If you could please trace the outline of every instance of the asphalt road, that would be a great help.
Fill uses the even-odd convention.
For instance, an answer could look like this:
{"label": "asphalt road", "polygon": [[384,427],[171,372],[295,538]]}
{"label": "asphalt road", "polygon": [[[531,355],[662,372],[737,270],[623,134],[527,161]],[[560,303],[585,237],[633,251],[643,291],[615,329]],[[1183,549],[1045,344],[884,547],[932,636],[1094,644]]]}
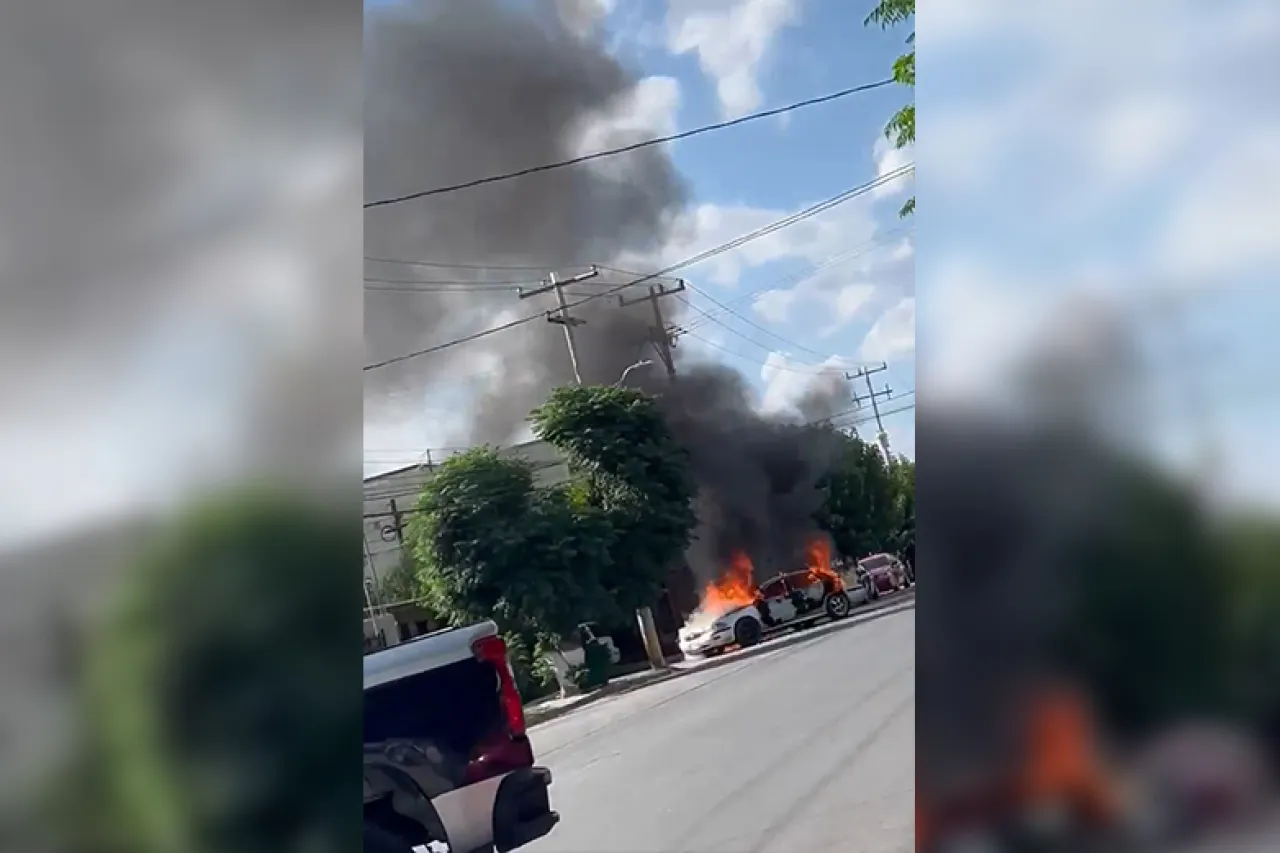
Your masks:
{"label": "asphalt road", "polygon": [[531,736],[539,762],[553,771],[552,798],[563,822],[550,835],[528,846],[530,853],[810,853],[907,853],[912,849],[914,784],[914,610],[908,610],[844,629],[817,634],[798,643],[605,700],[533,729]]}

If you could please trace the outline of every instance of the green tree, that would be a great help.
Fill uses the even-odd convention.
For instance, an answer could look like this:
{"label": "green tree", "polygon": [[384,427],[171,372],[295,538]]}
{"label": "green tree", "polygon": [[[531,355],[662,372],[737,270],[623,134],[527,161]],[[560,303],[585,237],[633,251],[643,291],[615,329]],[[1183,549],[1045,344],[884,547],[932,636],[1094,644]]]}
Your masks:
{"label": "green tree", "polygon": [[[1113,723],[1131,731],[1147,729],[1182,716],[1228,711],[1231,645],[1228,627],[1231,604],[1230,580],[1218,558],[1203,508],[1193,491],[1142,465],[1112,458],[1098,483],[1099,498],[1091,521],[1063,545],[1058,558],[1075,573],[1074,589],[1067,599],[1069,617],[1059,639],[1061,660],[1091,684]],[[1091,463],[1082,456],[1081,469]]]}
{"label": "green tree", "polygon": [[1223,576],[1231,591],[1230,615],[1228,623],[1231,651],[1227,658],[1233,702],[1239,717],[1258,724],[1273,743],[1280,743],[1280,631],[1276,630],[1280,622],[1280,524],[1273,518],[1251,514],[1227,520],[1214,530],[1214,536]]}
{"label": "green tree", "polygon": [[[866,25],[877,25],[884,29],[904,23],[914,18],[916,0],[880,0],[866,19]],[[913,100],[897,111],[885,127],[885,134],[899,149],[915,143],[915,109]],[[915,34],[913,30],[905,41],[911,48],[896,60],[893,66],[893,79],[898,83],[913,89],[915,84],[915,55],[914,44]],[[901,208],[900,215],[905,218],[915,212],[915,199],[913,195]]]}
{"label": "green tree", "polygon": [[411,550],[402,549],[399,563],[379,578],[377,589],[379,600],[384,604],[388,604],[414,601],[421,594],[416,569]]}
{"label": "green tree", "polygon": [[696,488],[691,475],[687,451],[676,441],[654,399],[636,390],[607,387],[560,387],[531,416],[535,434],[556,448],[564,457],[575,479],[574,495],[579,512],[604,520],[614,533],[610,546],[611,559],[600,563],[605,590],[624,613],[654,603],[670,570],[689,545],[697,519],[692,506]]}
{"label": "green tree", "polygon": [[890,468],[894,498],[894,524],[895,530],[891,538],[893,550],[910,558],[914,558],[915,532],[915,463],[900,454],[893,462]]}
{"label": "green tree", "polygon": [[837,466],[820,483],[825,493],[824,501],[816,517],[819,526],[829,534],[842,555],[858,558],[877,551],[896,550],[896,536],[900,529],[900,504],[893,473],[877,446],[849,436]]}
{"label": "green tree", "polygon": [[359,750],[360,717],[358,632],[360,539],[352,535],[349,517],[306,506],[293,497],[238,496],[197,509],[175,526],[129,576],[123,594],[85,648],[81,751],[61,794],[57,827],[69,833],[68,849],[106,853],[239,853],[295,851],[348,851],[359,846],[359,822],[345,816],[357,792],[347,771]]}
{"label": "green tree", "polygon": [[450,457],[425,485],[407,533],[418,567],[419,587],[430,609],[452,624],[466,624],[493,618],[503,632],[516,633],[527,640],[566,637],[580,621],[610,609],[611,603],[603,592],[602,577],[609,571],[614,534],[606,517],[585,504],[569,488],[536,489],[532,466],[525,460],[506,456],[487,446]]}

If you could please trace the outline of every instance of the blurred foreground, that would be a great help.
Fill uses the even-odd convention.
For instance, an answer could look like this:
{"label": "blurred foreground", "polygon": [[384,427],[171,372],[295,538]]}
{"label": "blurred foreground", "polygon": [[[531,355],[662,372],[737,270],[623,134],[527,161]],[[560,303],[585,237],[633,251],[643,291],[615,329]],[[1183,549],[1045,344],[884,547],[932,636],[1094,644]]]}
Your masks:
{"label": "blurred foreground", "polygon": [[918,444],[926,450],[917,483],[921,587],[918,596],[918,844],[922,850],[940,850],[973,832],[1002,834],[1006,849],[1160,849],[1258,819],[1268,813],[1280,746],[1280,524],[1268,515],[1210,502],[1196,482],[1175,477],[1082,419],[1044,418],[1029,410],[1018,421],[928,410],[918,423]]}

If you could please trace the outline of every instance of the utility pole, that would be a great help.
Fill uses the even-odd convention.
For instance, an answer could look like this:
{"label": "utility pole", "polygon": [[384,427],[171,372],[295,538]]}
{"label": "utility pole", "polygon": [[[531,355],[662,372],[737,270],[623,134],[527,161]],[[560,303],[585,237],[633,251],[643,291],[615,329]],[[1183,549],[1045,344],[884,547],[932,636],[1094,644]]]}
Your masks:
{"label": "utility pole", "polygon": [[580,387],[583,383],[579,363],[574,331],[574,327],[586,322],[570,316],[567,302],[563,287],[596,277],[600,273],[594,265],[588,271],[561,281],[554,273],[549,274],[548,283],[532,290],[525,291],[522,287],[517,293],[519,299],[525,299],[554,291],[559,307],[558,313],[554,315],[548,314],[548,321],[559,324],[563,327],[575,381]]}
{"label": "utility pole", "polygon": [[651,329],[653,344],[670,380],[674,382],[676,375],[672,350],[675,336],[667,329],[659,302],[660,298],[684,291],[686,287],[684,280],[679,280],[673,288],[667,288],[662,285],[649,285],[647,296],[628,300],[625,296],[619,296],[619,304],[624,307],[648,301],[652,307],[654,323]]}
{"label": "utility pole", "polygon": [[[586,322],[570,316],[563,288],[567,285],[573,284],[596,277],[599,273],[598,268],[593,265],[588,272],[560,281],[553,272],[549,276],[548,283],[532,290],[518,290],[518,297],[524,299],[554,291],[560,308],[556,315],[548,315],[548,321],[563,325],[575,382],[580,387],[583,383],[573,328]],[[637,610],[637,618],[648,657],[654,669],[664,669],[666,665],[651,608],[644,607]],[[673,375],[674,367],[668,367],[668,375]],[[661,316],[657,310],[655,297],[655,311],[660,320]]]}
{"label": "utility pole", "polygon": [[[651,305],[654,323],[651,329],[651,341],[671,382],[677,380],[672,347],[674,337],[667,328],[659,299],[685,290],[685,282],[681,279],[674,287],[668,288],[660,284],[650,285],[646,296],[628,300],[625,296],[619,296],[619,306],[625,307],[647,301]],[[637,617],[648,656],[652,667],[657,670],[666,668],[665,656],[662,651],[654,616],[651,607],[644,607],[637,610]]]}
{"label": "utility pole", "polygon": [[[384,616],[388,612],[381,599],[381,582],[376,569],[366,529],[361,531],[365,557],[368,568],[368,576],[362,580],[366,583],[366,598],[371,609],[371,617],[379,612]],[[372,582],[373,593],[370,595],[368,583]]]}
{"label": "utility pole", "polygon": [[861,379],[865,381],[868,394],[864,397],[854,394],[853,399],[856,405],[861,406],[863,402],[870,402],[877,428],[877,439],[886,461],[892,462],[888,436],[884,426],[878,406],[878,397],[888,398],[892,396],[892,391],[887,385],[880,391],[874,390],[871,383],[871,376],[887,370],[887,364],[883,363],[871,368],[861,368],[853,374],[846,373],[845,378],[850,381]]}

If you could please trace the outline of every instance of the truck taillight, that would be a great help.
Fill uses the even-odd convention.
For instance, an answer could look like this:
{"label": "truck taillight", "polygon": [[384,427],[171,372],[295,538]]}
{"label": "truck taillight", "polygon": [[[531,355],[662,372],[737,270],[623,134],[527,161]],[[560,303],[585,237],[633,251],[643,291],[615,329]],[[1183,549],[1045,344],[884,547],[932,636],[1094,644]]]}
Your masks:
{"label": "truck taillight", "polygon": [[479,661],[491,664],[498,674],[500,699],[509,735],[513,737],[523,737],[526,733],[526,727],[522,704],[509,661],[505,642],[498,635],[479,638],[472,646],[473,653]]}
{"label": "truck taillight", "polygon": [[507,654],[505,642],[499,636],[488,636],[475,641],[471,648],[477,660],[491,665],[497,675],[499,700],[506,731],[495,730],[478,743],[472,753],[465,771],[466,785],[501,775],[512,770],[531,766],[533,762],[532,749],[527,737],[522,704]]}

